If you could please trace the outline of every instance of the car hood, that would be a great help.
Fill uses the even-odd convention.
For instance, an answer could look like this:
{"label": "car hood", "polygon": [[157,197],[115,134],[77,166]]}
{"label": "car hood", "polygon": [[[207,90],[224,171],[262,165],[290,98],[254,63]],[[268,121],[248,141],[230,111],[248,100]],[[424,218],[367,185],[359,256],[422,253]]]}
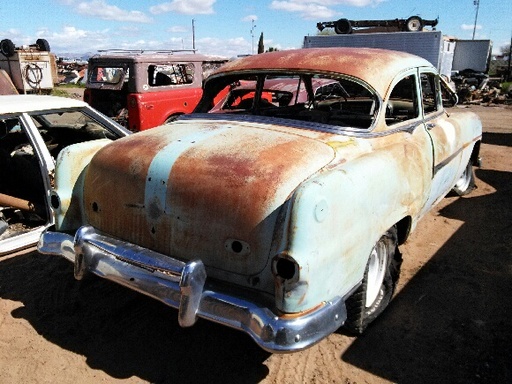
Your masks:
{"label": "car hood", "polygon": [[200,259],[210,268],[245,275],[256,274],[264,268],[270,257],[276,223],[280,209],[300,183],[331,162],[336,155],[332,147],[318,139],[298,134],[296,129],[244,122],[189,120],[135,134],[107,145],[94,156],[87,170],[84,193],[87,221],[99,230],[132,243],[185,260]]}

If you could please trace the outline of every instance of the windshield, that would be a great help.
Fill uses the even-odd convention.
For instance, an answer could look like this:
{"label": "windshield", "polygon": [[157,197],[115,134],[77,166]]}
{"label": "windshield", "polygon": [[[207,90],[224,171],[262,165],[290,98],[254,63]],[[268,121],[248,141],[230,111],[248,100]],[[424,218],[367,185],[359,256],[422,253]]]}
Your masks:
{"label": "windshield", "polygon": [[371,90],[360,83],[348,78],[306,74],[287,74],[260,73],[252,75],[228,76],[222,77],[208,83],[205,92],[205,96],[195,112],[223,113],[259,115],[306,121],[339,126],[367,129],[373,124],[378,106],[378,98]]}

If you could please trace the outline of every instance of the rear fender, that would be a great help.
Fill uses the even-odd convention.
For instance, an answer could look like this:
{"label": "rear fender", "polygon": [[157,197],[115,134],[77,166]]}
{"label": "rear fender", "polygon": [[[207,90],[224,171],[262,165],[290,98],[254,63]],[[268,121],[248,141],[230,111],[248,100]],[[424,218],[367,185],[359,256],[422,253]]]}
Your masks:
{"label": "rear fender", "polygon": [[291,280],[293,284],[279,284],[276,288],[277,307],[286,312],[294,312],[306,310],[335,296],[343,297],[352,291],[362,280],[368,257],[374,245],[385,231],[406,217],[415,217],[426,197],[425,184],[428,174],[419,182],[417,177],[408,176],[390,151],[368,154],[339,168],[325,172],[302,184],[296,191],[293,196],[288,216],[286,245],[282,254],[292,258],[297,264],[297,273]]}
{"label": "rear fender", "polygon": [[60,152],[56,162],[55,183],[55,189],[52,193],[51,200],[52,207],[55,209],[56,221],[56,230],[63,231],[75,230],[82,225],[86,223],[84,221],[83,192],[84,178],[87,167],[95,153],[106,145],[112,141],[108,139],[100,139],[71,145],[65,148]]}

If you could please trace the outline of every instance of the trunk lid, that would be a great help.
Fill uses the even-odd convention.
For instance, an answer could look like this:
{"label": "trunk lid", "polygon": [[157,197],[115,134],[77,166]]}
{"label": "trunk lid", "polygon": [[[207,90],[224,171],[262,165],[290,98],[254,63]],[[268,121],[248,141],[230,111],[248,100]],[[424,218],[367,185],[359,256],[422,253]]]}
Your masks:
{"label": "trunk lid", "polygon": [[89,165],[85,183],[85,205],[89,223],[101,231],[116,237],[183,260],[200,259],[209,267],[244,275],[252,275],[261,271],[269,260],[275,225],[280,208],[299,184],[333,160],[335,153],[330,146],[314,138],[301,135],[293,128],[272,129],[273,125],[223,121],[190,120],[142,132],[114,142],[98,152]]}

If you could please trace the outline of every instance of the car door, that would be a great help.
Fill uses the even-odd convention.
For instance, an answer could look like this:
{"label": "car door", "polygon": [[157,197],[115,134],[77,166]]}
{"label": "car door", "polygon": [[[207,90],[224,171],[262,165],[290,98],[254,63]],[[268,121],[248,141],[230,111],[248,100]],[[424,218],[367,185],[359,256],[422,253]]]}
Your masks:
{"label": "car door", "polygon": [[32,126],[30,117],[23,114],[0,117],[0,255],[14,252],[32,246],[36,244],[42,232],[49,226],[53,224],[53,217],[47,202],[48,191],[50,187],[50,176],[53,172],[54,166],[53,160],[39,131]]}
{"label": "car door", "polygon": [[421,95],[421,112],[423,116],[425,127],[431,139],[433,149],[432,182],[430,194],[426,206],[431,206],[441,199],[451,190],[466,164],[462,162],[463,142],[461,128],[454,119],[451,119],[444,109],[442,104],[441,91],[441,84],[438,74],[431,70],[420,70],[419,76]]}

